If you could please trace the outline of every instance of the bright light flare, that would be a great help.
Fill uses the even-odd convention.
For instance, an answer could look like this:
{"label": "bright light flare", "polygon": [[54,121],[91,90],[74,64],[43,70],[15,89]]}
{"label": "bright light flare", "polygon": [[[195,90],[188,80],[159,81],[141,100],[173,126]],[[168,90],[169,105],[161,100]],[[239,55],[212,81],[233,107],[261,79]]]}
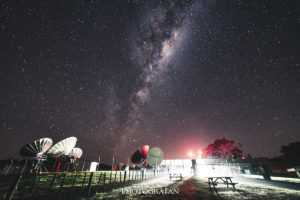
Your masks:
{"label": "bright light flare", "polygon": [[203,152],[200,150],[198,152],[198,158],[201,159],[202,157]]}
{"label": "bright light flare", "polygon": [[188,151],[188,156],[192,158],[194,155],[192,151],[190,151],[189,153]]}

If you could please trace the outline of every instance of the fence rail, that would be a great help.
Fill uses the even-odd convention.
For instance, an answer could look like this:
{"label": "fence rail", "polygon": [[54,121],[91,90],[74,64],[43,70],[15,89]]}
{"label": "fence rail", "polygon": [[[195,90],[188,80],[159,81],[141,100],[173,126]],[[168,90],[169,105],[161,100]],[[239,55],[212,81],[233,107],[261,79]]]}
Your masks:
{"label": "fence rail", "polygon": [[71,172],[43,173],[34,175],[28,174],[13,176],[14,175],[6,176],[0,176],[0,199],[6,200],[29,199],[72,199],[75,197],[90,197],[100,192],[108,192],[116,188],[124,187],[136,183],[141,182],[166,175],[166,172],[162,170],[157,170],[146,170],[118,171],[107,171],[87,172],[89,171]]}

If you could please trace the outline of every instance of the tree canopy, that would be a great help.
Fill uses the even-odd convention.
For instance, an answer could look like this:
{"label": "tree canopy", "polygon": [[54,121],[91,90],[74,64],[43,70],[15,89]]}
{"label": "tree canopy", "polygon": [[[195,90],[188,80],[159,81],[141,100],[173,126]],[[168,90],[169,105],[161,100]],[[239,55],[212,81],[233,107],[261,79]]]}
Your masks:
{"label": "tree canopy", "polygon": [[240,150],[241,146],[241,144],[237,143],[236,142],[232,140],[228,140],[224,138],[223,139],[219,139],[215,140],[213,144],[210,144],[206,147],[208,148],[203,149],[203,157],[217,157],[227,159],[236,159],[241,157],[242,155],[242,150]]}

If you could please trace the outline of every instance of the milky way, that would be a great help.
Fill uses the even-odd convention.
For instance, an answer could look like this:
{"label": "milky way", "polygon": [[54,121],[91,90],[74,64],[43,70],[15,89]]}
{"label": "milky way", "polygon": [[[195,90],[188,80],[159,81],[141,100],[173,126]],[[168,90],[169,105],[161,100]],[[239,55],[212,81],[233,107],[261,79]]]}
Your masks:
{"label": "milky way", "polygon": [[[141,141],[147,141],[147,137],[140,140],[144,135],[143,135],[140,122],[146,120],[143,115],[143,107],[147,107],[147,103],[151,100],[151,92],[158,81],[158,79],[163,79],[162,75],[168,72],[169,65],[176,50],[180,45],[181,41],[186,37],[184,35],[187,28],[184,24],[188,19],[191,12],[189,8],[193,5],[191,1],[164,1],[156,4],[152,4],[145,14],[145,9],[138,13],[137,20],[133,26],[135,31],[131,33],[132,43],[132,51],[133,59],[138,68],[142,69],[142,73],[140,76],[140,84],[136,91],[132,94],[131,99],[132,99],[131,106],[124,132],[121,137],[121,141],[117,145],[116,151],[119,151],[129,144],[136,146],[137,148]],[[144,7],[144,4],[138,6]]]}
{"label": "milky way", "polygon": [[132,0],[96,1],[92,0],[64,1],[59,0],[30,2],[9,0],[2,2],[0,9],[0,58],[1,62],[0,77],[1,90],[0,99],[0,131],[1,137],[0,158],[19,157],[19,150],[26,142],[43,137],[50,137],[56,142],[70,136],[76,136],[85,156],[90,160],[97,160],[100,155],[103,162],[111,163],[113,155],[116,161],[126,161],[136,149],[145,144],[162,147],[166,158],[186,158],[188,151],[205,147],[216,139],[225,138],[242,144],[242,150],[255,156],[274,156],[279,155],[280,146],[299,140],[299,96],[300,8],[300,1],[270,0],[236,1],[217,0],[191,1],[185,0],[142,1]]}

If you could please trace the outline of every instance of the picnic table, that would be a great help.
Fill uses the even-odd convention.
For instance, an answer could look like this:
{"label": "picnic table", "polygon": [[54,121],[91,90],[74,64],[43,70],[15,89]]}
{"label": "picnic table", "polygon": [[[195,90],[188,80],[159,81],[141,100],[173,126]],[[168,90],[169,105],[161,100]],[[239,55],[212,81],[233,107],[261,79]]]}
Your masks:
{"label": "picnic table", "polygon": [[211,184],[216,191],[215,185],[216,187],[219,184],[226,184],[228,189],[229,185],[231,185],[235,190],[235,184],[238,184],[233,182],[232,183],[232,178],[234,177],[230,177],[224,176],[226,177],[207,177],[208,179],[208,183],[210,188],[211,188]]}
{"label": "picnic table", "polygon": [[286,170],[289,172],[296,172],[299,178],[300,178],[300,166],[296,166],[296,167],[288,169]]}
{"label": "picnic table", "polygon": [[182,181],[182,174],[180,173],[181,174],[174,173],[170,173],[170,177],[169,175],[171,181],[172,178],[180,178]]}

